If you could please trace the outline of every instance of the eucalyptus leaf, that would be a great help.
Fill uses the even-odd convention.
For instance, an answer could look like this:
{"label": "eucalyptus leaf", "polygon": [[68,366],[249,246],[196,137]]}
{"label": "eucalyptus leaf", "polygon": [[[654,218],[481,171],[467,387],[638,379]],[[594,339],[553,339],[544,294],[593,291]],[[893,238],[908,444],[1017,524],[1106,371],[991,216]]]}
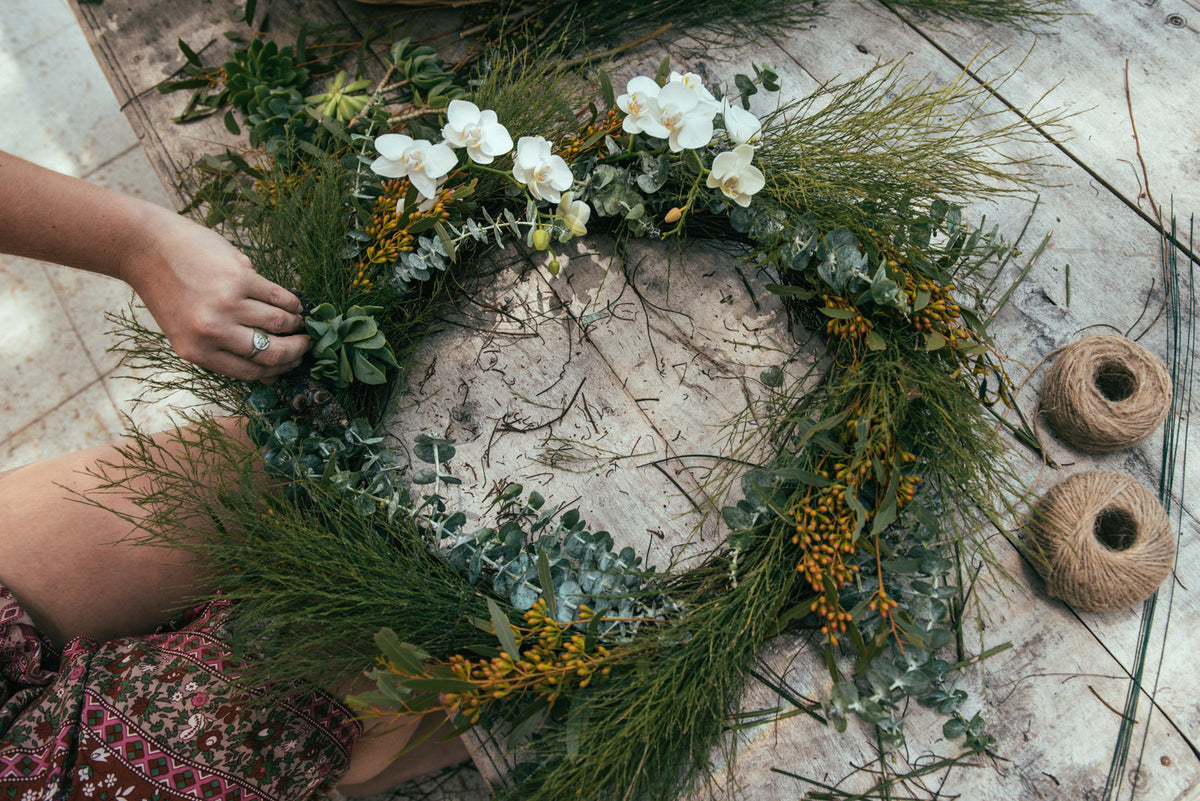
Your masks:
{"label": "eucalyptus leaf", "polygon": [[376,647],[380,649],[384,656],[405,673],[413,675],[419,674],[424,671],[423,661],[430,659],[429,655],[411,644],[401,642],[393,630],[385,627],[375,634],[374,640]]}
{"label": "eucalyptus leaf", "polygon": [[514,662],[519,661],[521,657],[516,637],[516,633],[503,610],[495,600],[488,598],[487,603],[494,632],[505,651]]}
{"label": "eucalyptus leaf", "polygon": [[440,463],[444,464],[452,459],[457,452],[453,446],[454,440],[434,437],[424,434],[420,434],[415,438],[413,452],[417,459],[429,464]]}
{"label": "eucalyptus leaf", "polygon": [[533,607],[539,595],[538,589],[525,581],[521,581],[514,586],[509,595],[509,600],[516,609],[520,611],[525,611]]}

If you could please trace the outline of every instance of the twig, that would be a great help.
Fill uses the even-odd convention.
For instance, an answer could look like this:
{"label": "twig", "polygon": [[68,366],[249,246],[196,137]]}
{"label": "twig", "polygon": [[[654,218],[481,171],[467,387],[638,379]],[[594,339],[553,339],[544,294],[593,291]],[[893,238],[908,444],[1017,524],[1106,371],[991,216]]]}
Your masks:
{"label": "twig", "polygon": [[[1115,708],[1102,698],[1092,685],[1088,684],[1088,689],[1094,697],[1098,700],[1108,709],[1119,717],[1124,718],[1124,714]],[[1138,722],[1136,719],[1133,722],[1136,726]]]}
{"label": "twig", "polygon": [[604,59],[621,53],[646,43],[664,34],[673,27],[673,23],[666,23],[655,30],[637,39],[599,53],[585,55],[563,62],[564,69],[571,69],[598,60]]}
{"label": "twig", "polygon": [[1158,222],[1160,233],[1166,234],[1159,206],[1154,199],[1151,191],[1148,170],[1141,151],[1139,135],[1137,131],[1135,117],[1133,112],[1129,79],[1129,59],[1125,59],[1124,86],[1128,112],[1134,139],[1136,156],[1141,167],[1144,183],[1146,197]]}
{"label": "twig", "polygon": [[498,430],[503,432],[528,433],[548,427],[562,420],[573,405],[578,397],[587,377],[580,380],[580,382],[569,402],[565,405],[557,416],[545,422],[527,427],[520,427],[501,421],[498,425]]}
{"label": "twig", "polygon": [[366,114],[374,107],[378,99],[384,91],[385,85],[396,68],[396,63],[392,62],[383,76],[377,84],[376,88],[372,94],[371,102],[367,103],[351,120],[346,127],[348,128],[352,127],[357,122],[365,118]]}

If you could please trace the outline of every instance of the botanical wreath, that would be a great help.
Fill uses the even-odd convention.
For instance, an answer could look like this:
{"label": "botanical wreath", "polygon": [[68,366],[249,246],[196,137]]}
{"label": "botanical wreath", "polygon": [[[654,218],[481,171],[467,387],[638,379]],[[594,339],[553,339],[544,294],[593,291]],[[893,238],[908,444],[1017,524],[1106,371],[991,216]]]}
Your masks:
{"label": "botanical wreath", "polygon": [[[843,729],[852,715],[874,727],[884,749],[901,746],[910,698],[945,713],[947,739],[965,738],[964,753],[980,753],[991,744],[980,717],[961,713],[966,695],[953,684],[964,659],[947,659],[970,595],[961,571],[977,520],[1005,515],[1018,492],[990,408],[1011,398],[1003,361],[988,338],[989,300],[1017,246],[967,224],[951,198],[986,197],[1022,180],[988,153],[1022,134],[1016,126],[970,135],[955,111],[981,92],[964,82],[931,88],[885,66],[756,116],[751,96],[780,91],[780,77],[766,65],[734,78],[733,91],[663,62],[656,75],[635,75],[619,91],[602,69],[585,80],[562,57],[531,61],[519,51],[489,50],[485,70],[451,66],[406,38],[389,47],[387,76],[375,85],[334,71],[323,93],[300,95],[315,68],[304,50],[255,40],[222,68],[226,89],[214,95],[206,82],[184,116],[233,104],[265,160],[232,152],[200,160],[195,204],[239,239],[260,272],[293,288],[311,305],[307,325],[316,345],[307,365],[273,387],[244,387],[193,370],[188,386],[204,399],[247,417],[273,486],[251,480],[254,467],[206,416],[180,440],[195,462],[228,461],[244,476],[213,495],[192,471],[155,465],[153,441],[140,435],[127,454],[148,473],[147,535],[178,543],[198,510],[237,534],[194,543],[214,564],[222,592],[237,600],[238,636],[250,676],[283,687],[367,670],[378,687],[351,700],[369,714],[444,712],[462,726],[501,730],[523,756],[504,797],[672,798],[704,776],[764,641],[790,628],[817,630],[833,682],[828,698],[796,707]],[[618,535],[589,529],[579,513],[514,484],[499,488],[485,526],[469,527],[480,515],[453,506],[455,442],[435,433],[399,434],[414,459],[411,469],[384,436],[390,390],[402,381],[406,356],[456,303],[470,265],[490,248],[518,248],[555,277],[565,245],[590,231],[661,240],[700,236],[731,242],[769,290],[825,342],[822,376],[763,372],[766,399],[740,425],[762,458],[735,482],[741,490],[720,512],[729,536],[689,567],[652,571]],[[126,319],[131,362],[189,371],[154,334]],[[214,77],[185,46],[193,76]]]}

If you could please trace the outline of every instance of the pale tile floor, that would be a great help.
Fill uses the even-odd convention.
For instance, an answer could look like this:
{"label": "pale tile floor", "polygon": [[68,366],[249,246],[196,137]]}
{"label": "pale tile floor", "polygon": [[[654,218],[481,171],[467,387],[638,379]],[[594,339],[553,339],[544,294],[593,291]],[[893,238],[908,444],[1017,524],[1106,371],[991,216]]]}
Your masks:
{"label": "pale tile floor", "polygon": [[[124,378],[114,355],[106,351],[111,343],[104,312],[124,309],[132,294],[121,281],[0,254],[0,394],[0,471],[44,457],[114,440],[128,428],[127,414],[140,425],[158,429],[168,424],[162,408],[139,409],[130,404],[137,385]],[[168,199],[106,81],[68,4],[75,0],[1,0],[0,11],[0,147],[38,164],[170,207]]]}
{"label": "pale tile floor", "polygon": [[[45,457],[119,439],[132,421],[153,431],[170,425],[169,409],[192,400],[178,395],[148,408],[131,404],[138,386],[107,349],[112,341],[104,313],[123,310],[132,298],[129,288],[117,280],[0,254],[0,390],[0,471]],[[68,4],[76,0],[0,0],[0,148],[44,166],[168,206],[172,206],[123,114]],[[476,771],[451,769],[375,797],[373,801],[424,801],[428,799],[482,799],[488,795]]]}

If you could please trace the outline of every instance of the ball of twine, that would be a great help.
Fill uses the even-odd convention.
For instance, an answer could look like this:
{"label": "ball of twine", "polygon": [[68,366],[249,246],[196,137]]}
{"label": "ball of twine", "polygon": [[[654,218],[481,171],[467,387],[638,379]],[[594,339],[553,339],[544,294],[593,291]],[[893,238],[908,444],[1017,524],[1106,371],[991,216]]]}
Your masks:
{"label": "ball of twine", "polygon": [[1123,336],[1107,334],[1086,337],[1059,350],[1042,386],[1040,408],[1061,438],[1083,452],[1106,453],[1131,447],[1145,440],[1162,424],[1169,410],[1171,395],[1170,377],[1162,361],[1143,347]]}
{"label": "ball of twine", "polygon": [[1171,572],[1176,547],[1167,515],[1157,498],[1141,484],[1127,476],[1114,472],[1090,471],[1071,476],[1052,487],[1038,504],[1028,526],[1035,565],[1045,580],[1048,593],[1080,609],[1103,612],[1125,609],[1149,597]]}

